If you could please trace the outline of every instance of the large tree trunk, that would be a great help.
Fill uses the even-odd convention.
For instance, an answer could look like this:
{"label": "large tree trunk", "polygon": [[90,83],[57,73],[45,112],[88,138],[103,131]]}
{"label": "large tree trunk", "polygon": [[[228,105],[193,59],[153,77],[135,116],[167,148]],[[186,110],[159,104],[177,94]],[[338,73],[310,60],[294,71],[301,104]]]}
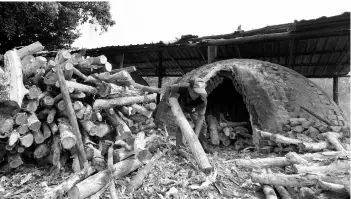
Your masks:
{"label": "large tree trunk", "polygon": [[326,174],[331,173],[349,173],[350,169],[350,164],[349,160],[347,161],[337,161],[333,162],[330,164],[325,166],[307,165],[301,165],[295,164],[293,167],[294,171],[299,174],[314,173],[322,173]]}
{"label": "large tree trunk", "polygon": [[338,137],[340,137],[337,133],[333,132],[325,132],[327,133],[323,133],[323,135],[334,147],[337,151],[346,151],[338,139]]}
{"label": "large tree trunk", "polygon": [[41,43],[37,41],[38,42],[33,43],[18,50],[18,55],[20,59],[24,58],[25,56],[34,54],[43,50],[44,48]]}
{"label": "large tree trunk", "polygon": [[59,124],[58,126],[60,133],[61,144],[64,149],[71,149],[74,145],[75,147],[76,141],[76,137],[73,133],[72,131],[72,127],[70,126],[68,121],[66,119],[60,118],[59,120]]}
{"label": "large tree trunk", "polygon": [[179,126],[184,136],[186,141],[190,147],[190,149],[194,156],[196,161],[200,168],[201,169],[206,173],[208,173],[212,171],[212,167],[200,143],[197,136],[195,134],[189,123],[185,117],[176,98],[169,98],[169,103],[171,107],[172,112],[175,117],[177,125]]}
{"label": "large tree trunk", "polygon": [[[104,170],[94,175],[75,185],[68,193],[68,195],[69,199],[82,199],[90,196],[97,192],[106,185],[109,181],[109,175],[108,170]],[[113,176],[114,178],[118,178],[122,177],[139,168],[142,164],[138,159],[134,158],[130,158],[130,159],[125,160],[114,165],[113,167],[114,171]]]}
{"label": "large tree trunk", "polygon": [[29,91],[24,87],[22,70],[21,61],[16,50],[12,50],[6,52],[4,56],[4,73],[0,75],[0,111],[2,115],[7,115],[12,116],[17,113],[22,105],[23,98]]}

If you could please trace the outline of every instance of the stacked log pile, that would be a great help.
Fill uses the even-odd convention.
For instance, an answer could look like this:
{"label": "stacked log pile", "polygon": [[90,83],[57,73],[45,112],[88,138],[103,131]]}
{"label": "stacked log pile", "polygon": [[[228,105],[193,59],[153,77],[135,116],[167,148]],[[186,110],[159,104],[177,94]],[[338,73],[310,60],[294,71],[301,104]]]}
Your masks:
{"label": "stacked log pile", "polygon": [[36,56],[37,52],[42,51],[44,47],[38,42],[20,49],[7,51],[4,55],[4,61],[0,71],[0,163],[7,163],[10,168],[17,168],[25,162],[34,160],[38,163],[50,163],[57,172],[71,159],[73,171],[79,172],[87,160],[92,162],[94,170],[105,170],[109,143],[113,141],[113,164],[126,160],[139,162],[134,166],[145,164],[150,160],[155,152],[154,142],[158,136],[152,116],[156,108],[155,99],[159,89],[141,85],[134,82],[129,73],[136,70],[135,67],[130,67],[112,70],[112,66],[103,55],[96,57],[85,57],[78,53],[70,53],[64,50],[58,52],[56,57],[48,59],[41,56]]}
{"label": "stacked log pile", "polygon": [[[293,152],[289,152],[283,157],[258,158],[254,159],[239,159],[235,160],[236,166],[241,167],[254,169],[251,176],[251,180],[256,183],[260,183],[264,191],[270,186],[269,190],[276,190],[282,198],[293,198],[289,195],[296,195],[305,196],[306,189],[311,195],[317,195],[318,190],[314,189],[315,186],[325,191],[331,191],[340,194],[340,197],[344,197],[350,194],[349,188],[350,186],[350,151],[348,151],[341,145],[336,132],[327,132],[322,134],[325,138],[325,143],[314,146],[316,143],[310,143],[300,140],[273,134],[255,129],[255,131],[263,137],[268,137],[278,143],[284,143],[293,144],[311,151],[324,150],[324,152],[319,152],[300,154]],[[327,148],[337,150],[335,151],[326,151]],[[272,197],[266,194],[267,198]],[[326,147],[319,147],[322,146],[326,145]]]}

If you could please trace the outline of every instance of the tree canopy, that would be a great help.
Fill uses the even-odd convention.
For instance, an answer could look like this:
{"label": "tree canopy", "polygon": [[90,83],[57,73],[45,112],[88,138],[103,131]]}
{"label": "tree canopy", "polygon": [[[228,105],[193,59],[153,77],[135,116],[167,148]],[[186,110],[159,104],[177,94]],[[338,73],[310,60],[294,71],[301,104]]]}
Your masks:
{"label": "tree canopy", "polygon": [[7,50],[16,47],[28,45],[36,41],[40,42],[45,46],[46,50],[53,50],[65,48],[69,48],[70,46],[81,34],[76,28],[81,24],[86,23],[98,24],[101,32],[107,31],[109,27],[115,24],[110,12],[110,6],[109,2],[0,2],[0,24],[2,24],[2,28],[0,30],[0,54],[3,54]]}

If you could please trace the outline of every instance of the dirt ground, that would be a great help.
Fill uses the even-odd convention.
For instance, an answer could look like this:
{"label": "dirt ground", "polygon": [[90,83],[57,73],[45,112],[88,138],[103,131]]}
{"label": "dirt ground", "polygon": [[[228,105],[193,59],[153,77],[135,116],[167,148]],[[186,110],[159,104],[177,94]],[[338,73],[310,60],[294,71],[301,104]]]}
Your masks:
{"label": "dirt ground", "polygon": [[[233,160],[239,158],[249,158],[266,157],[267,155],[260,154],[249,149],[244,150],[239,153],[234,150],[234,147],[215,147],[215,153],[209,155],[210,162],[215,166],[214,172],[207,176],[197,168],[194,158],[189,154],[189,160],[176,156],[174,142],[172,139],[169,150],[159,161],[138,190],[131,194],[126,194],[125,191],[126,186],[133,176],[135,172],[121,179],[116,179],[116,186],[118,194],[118,198],[174,198],[178,199],[185,198],[234,198],[232,199],[241,198],[248,199],[265,198],[260,186],[250,180],[251,169],[236,168]],[[40,167],[27,164],[16,170],[9,170],[6,166],[0,167],[0,199],[7,198],[19,198],[23,199],[42,198],[48,188],[54,187],[70,177],[72,171],[69,164],[56,176],[50,176],[50,166]],[[343,198],[339,196],[332,197],[321,192],[318,196],[307,196],[304,198]],[[100,198],[109,198],[109,191],[107,190]],[[206,186],[206,182],[210,182],[215,179],[211,185]],[[268,156],[275,156],[278,154],[271,154]],[[67,196],[62,197],[67,199]]]}

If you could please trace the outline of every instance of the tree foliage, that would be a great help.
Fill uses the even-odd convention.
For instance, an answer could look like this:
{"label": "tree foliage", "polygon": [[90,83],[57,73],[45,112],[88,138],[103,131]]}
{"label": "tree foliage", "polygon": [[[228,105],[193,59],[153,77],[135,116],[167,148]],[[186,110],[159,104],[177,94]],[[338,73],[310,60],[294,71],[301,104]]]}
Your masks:
{"label": "tree foliage", "polygon": [[87,22],[88,23],[98,24],[101,32],[107,31],[109,27],[116,23],[112,19],[110,11],[110,4],[107,2],[0,2],[0,24],[2,24],[2,28],[0,30],[0,54],[4,53],[7,50],[15,47],[28,45],[36,41],[40,42],[45,46],[47,50],[51,50],[65,48],[69,48],[70,46],[81,34],[77,29],[79,25]]}

